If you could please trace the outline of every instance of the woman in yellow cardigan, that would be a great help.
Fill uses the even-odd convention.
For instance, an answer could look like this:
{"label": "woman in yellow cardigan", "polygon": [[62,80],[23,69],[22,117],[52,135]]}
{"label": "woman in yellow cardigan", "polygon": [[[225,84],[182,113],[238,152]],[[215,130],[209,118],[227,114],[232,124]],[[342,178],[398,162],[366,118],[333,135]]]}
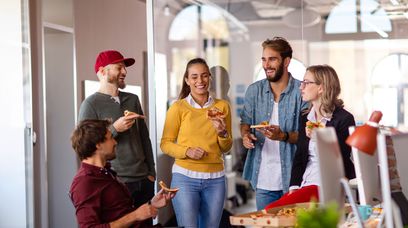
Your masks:
{"label": "woman in yellow cardigan", "polygon": [[161,144],[161,151],[176,159],[172,169],[172,179],[171,186],[181,189],[173,200],[173,205],[177,218],[178,226],[187,227],[218,227],[221,219],[225,195],[225,177],[222,153],[229,151],[232,145],[230,108],[227,101],[213,98],[209,93],[209,88],[211,76],[208,66],[204,59],[198,58],[188,61],[183,79],[183,85],[178,100],[170,107],[167,113]]}

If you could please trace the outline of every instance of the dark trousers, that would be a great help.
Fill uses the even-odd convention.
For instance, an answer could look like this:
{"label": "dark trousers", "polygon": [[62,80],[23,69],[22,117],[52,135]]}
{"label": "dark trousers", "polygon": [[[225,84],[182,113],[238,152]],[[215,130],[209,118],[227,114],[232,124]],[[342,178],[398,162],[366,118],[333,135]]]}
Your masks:
{"label": "dark trousers", "polygon": [[[154,182],[151,182],[149,179],[145,178],[139,181],[125,183],[130,193],[133,200],[133,204],[135,208],[137,208],[146,203],[153,198],[154,194]],[[151,218],[149,224],[152,224],[152,220]]]}

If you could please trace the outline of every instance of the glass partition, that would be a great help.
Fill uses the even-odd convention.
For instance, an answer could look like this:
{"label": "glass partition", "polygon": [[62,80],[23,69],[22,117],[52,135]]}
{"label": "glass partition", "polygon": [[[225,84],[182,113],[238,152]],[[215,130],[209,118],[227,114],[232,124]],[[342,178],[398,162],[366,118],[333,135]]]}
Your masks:
{"label": "glass partition", "polygon": [[[180,90],[185,66],[188,60],[195,57],[204,57],[211,66],[223,66],[229,74],[229,87],[217,86],[218,78],[215,78],[215,95],[227,94],[232,107],[233,129],[233,138],[239,141],[239,113],[243,104],[243,99],[247,86],[265,76],[261,67],[262,41],[277,36],[285,37],[291,44],[294,50],[292,62],[289,69],[301,80],[306,66],[318,64],[327,64],[333,66],[339,75],[342,87],[341,97],[344,101],[346,109],[353,113],[357,121],[365,122],[373,110],[381,110],[384,115],[382,124],[405,128],[408,124],[405,106],[408,92],[407,88],[408,20],[408,6],[397,1],[353,0],[332,1],[314,0],[290,1],[265,1],[183,0],[175,1],[155,0],[153,6],[154,53],[161,58],[155,61],[155,69],[161,69],[160,74],[156,71],[156,94],[163,101],[156,103],[167,108],[177,97]],[[158,146],[160,142],[166,108],[162,107],[156,114]],[[238,150],[240,143],[234,143],[234,150]],[[167,87],[163,89],[162,81],[167,81]],[[160,147],[157,148],[160,157]]]}
{"label": "glass partition", "polygon": [[[222,65],[229,73],[230,87],[228,93],[234,113],[234,128],[238,123],[237,102],[243,95],[240,89],[261,78],[263,73],[260,67],[261,42],[267,38],[282,36],[289,40],[294,50],[294,57],[290,68],[301,80],[304,67],[315,64],[330,64],[339,72],[343,89],[342,96],[348,109],[354,114],[357,120],[365,121],[373,109],[379,109],[384,100],[394,99],[393,94],[386,98],[377,95],[374,88],[386,86],[387,82],[395,80],[394,86],[400,86],[406,82],[395,78],[406,77],[406,55],[408,51],[407,32],[404,26],[407,26],[408,20],[406,13],[408,6],[399,2],[366,0],[344,0],[337,3],[317,0],[260,2],[254,1],[223,1],[219,0],[209,1],[200,0],[196,1],[174,1],[154,0],[154,50],[161,55],[161,60],[156,63],[156,68],[163,68],[157,65],[160,61],[166,69],[167,90],[165,95],[168,105],[176,98],[179,91],[186,62],[193,57],[204,57],[211,66]],[[405,103],[404,92],[400,90],[393,111],[384,110],[384,124],[394,126],[406,126],[403,108]],[[392,57],[394,53],[402,53],[400,55]],[[385,75],[390,75],[390,79],[385,79]],[[238,138],[237,128],[234,132]],[[221,90],[215,93],[222,94]],[[224,88],[216,87],[215,90]]]}

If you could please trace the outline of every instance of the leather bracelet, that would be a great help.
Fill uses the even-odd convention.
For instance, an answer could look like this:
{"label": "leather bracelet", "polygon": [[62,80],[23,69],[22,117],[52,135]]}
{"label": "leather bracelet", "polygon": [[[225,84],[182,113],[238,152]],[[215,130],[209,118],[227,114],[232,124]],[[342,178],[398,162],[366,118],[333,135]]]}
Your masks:
{"label": "leather bracelet", "polygon": [[285,136],[283,139],[283,141],[285,141],[286,142],[289,138],[289,133],[288,132],[284,132]]}

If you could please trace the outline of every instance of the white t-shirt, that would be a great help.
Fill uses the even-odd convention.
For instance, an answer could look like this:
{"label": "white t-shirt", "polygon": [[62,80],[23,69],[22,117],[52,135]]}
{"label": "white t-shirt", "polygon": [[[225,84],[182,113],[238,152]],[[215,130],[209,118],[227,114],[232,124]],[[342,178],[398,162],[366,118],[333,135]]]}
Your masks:
{"label": "white t-shirt", "polygon": [[[265,138],[264,144],[262,148],[261,157],[261,162],[259,170],[257,188],[272,191],[277,191],[282,190],[282,186],[281,163],[279,145],[279,141],[275,140],[270,140],[269,138]],[[279,125],[279,114],[278,103],[274,102],[273,110],[269,124],[274,125]]]}

